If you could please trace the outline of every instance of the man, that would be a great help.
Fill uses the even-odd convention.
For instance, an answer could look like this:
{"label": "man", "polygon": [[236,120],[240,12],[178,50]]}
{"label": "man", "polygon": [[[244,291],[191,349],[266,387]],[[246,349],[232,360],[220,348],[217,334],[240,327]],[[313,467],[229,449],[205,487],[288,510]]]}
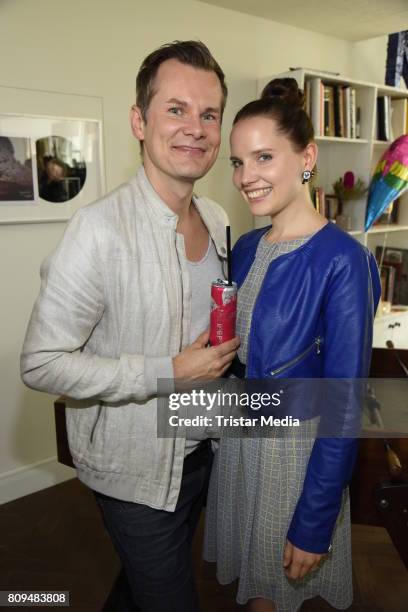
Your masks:
{"label": "man", "polygon": [[39,194],[41,198],[51,202],[63,202],[69,200],[69,195],[64,184],[64,180],[66,177],[67,169],[64,163],[56,157],[51,157],[52,156],[44,159],[44,168],[43,172],[39,178]]}
{"label": "man", "polygon": [[202,504],[209,467],[210,454],[207,443],[198,440],[158,439],[156,432],[157,379],[210,379],[222,375],[234,358],[239,342],[236,338],[218,347],[207,347],[211,281],[222,275],[222,261],[226,255],[224,239],[226,215],[213,201],[193,196],[193,183],[207,173],[216,160],[220,143],[220,125],[227,92],[223,73],[203,43],[186,41],[165,45],[147,56],[137,76],[137,100],[131,111],[132,130],[142,147],[143,164],[136,177],[95,203],[80,209],[69,223],[60,245],[42,266],[42,289],[33,311],[24,344],[21,363],[23,381],[32,388],[67,396],[67,426],[70,446],[80,480],[94,490],[108,531],[124,566],[105,609],[186,612],[199,610],[191,568],[191,541]]}

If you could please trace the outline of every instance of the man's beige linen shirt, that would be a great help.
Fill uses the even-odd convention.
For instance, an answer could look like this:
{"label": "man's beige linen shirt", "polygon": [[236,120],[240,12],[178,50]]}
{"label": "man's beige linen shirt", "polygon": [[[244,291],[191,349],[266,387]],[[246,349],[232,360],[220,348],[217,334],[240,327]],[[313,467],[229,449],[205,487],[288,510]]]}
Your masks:
{"label": "man's beige linen shirt", "polygon": [[[93,489],[110,496],[170,511],[174,510],[178,498],[183,466],[185,440],[181,437],[157,439],[157,378],[173,378],[172,358],[188,344],[191,319],[191,288],[182,235],[176,232],[178,217],[163,202],[150,184],[142,167],[134,178],[100,200],[77,211],[69,223],[58,247],[44,262],[41,269],[41,289],[30,319],[21,357],[22,378],[28,386],[42,391],[67,397],[67,425],[70,447],[79,479]],[[217,204],[208,199],[195,197],[194,202],[222,259],[226,257],[225,238],[226,213]]]}

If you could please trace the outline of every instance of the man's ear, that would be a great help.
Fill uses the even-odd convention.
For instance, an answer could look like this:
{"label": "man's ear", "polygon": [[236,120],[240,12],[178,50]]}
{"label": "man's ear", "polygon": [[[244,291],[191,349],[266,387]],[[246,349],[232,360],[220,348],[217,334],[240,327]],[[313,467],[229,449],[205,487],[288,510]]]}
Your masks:
{"label": "man's ear", "polygon": [[130,112],[130,122],[133,134],[139,141],[144,141],[144,131],[145,123],[142,114],[141,110],[137,105],[132,105]]}

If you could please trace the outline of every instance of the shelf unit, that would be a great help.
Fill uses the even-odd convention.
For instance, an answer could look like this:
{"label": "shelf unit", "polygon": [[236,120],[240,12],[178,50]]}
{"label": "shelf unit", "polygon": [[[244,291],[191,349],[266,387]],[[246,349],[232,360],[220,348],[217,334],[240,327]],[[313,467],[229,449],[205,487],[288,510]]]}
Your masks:
{"label": "shelf unit", "polygon": [[[320,135],[320,119],[321,105],[313,107],[313,93],[311,116],[314,125],[319,152],[317,165],[318,171],[314,183],[323,187],[326,193],[333,193],[332,184],[348,170],[353,171],[356,177],[362,178],[368,186],[376,165],[391,142],[377,141],[377,97],[386,95],[391,97],[391,115],[392,135],[393,139],[407,132],[407,110],[408,90],[406,90],[349,79],[322,72],[303,69],[298,69],[277,75],[272,75],[258,81],[258,96],[269,81],[276,77],[291,77],[296,79],[300,88],[304,91],[306,82],[310,81],[310,92],[318,91],[321,83],[327,85],[350,86],[356,90],[356,107],[360,108],[360,138],[348,138]],[[408,193],[406,192],[400,199],[398,223],[391,225],[378,225],[364,233],[364,224],[367,201],[366,197],[344,203],[344,213],[351,217],[352,227],[350,234],[374,251],[377,245],[382,245],[386,236],[387,245],[402,248],[408,248]],[[268,218],[256,218],[254,227],[261,227],[269,223]]]}

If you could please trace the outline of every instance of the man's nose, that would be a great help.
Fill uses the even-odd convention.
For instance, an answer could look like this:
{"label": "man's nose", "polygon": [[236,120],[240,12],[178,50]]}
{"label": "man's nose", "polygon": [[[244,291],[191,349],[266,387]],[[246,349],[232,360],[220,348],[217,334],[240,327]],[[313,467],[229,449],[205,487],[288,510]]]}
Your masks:
{"label": "man's nose", "polygon": [[193,114],[188,117],[184,130],[185,134],[191,135],[197,139],[203,137],[204,133],[204,129],[201,117]]}

